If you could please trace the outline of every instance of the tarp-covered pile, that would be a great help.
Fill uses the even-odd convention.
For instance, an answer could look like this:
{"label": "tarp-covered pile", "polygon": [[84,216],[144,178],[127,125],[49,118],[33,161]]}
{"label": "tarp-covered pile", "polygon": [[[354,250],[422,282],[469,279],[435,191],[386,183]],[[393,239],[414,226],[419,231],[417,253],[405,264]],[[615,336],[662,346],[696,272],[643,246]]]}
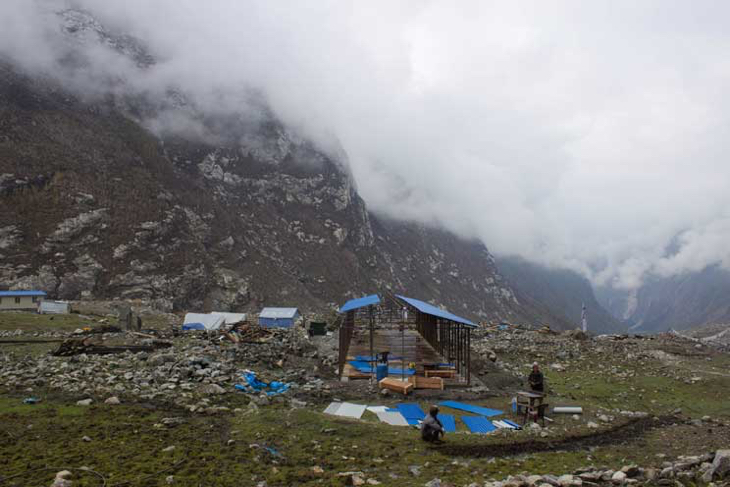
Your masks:
{"label": "tarp-covered pile", "polygon": [[239,390],[250,393],[259,392],[264,392],[269,396],[280,394],[286,391],[290,388],[290,384],[277,381],[274,381],[267,383],[257,379],[255,372],[249,371],[245,371],[242,376],[246,384],[236,384],[234,387]]}

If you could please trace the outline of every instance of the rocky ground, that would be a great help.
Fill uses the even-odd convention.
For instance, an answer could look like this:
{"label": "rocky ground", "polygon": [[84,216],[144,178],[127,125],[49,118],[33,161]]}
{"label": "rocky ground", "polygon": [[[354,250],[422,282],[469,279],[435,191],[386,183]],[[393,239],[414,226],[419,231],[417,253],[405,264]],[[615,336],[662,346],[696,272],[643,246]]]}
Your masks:
{"label": "rocky ground", "polygon": [[[584,415],[551,415],[545,426],[533,425],[521,431],[501,431],[485,436],[469,434],[462,425],[439,446],[424,445],[414,430],[383,425],[369,412],[359,422],[328,416],[321,412],[331,400],[339,399],[368,404],[394,405],[403,398],[383,394],[366,381],[339,382],[336,378],[336,336],[310,338],[301,329],[272,331],[238,345],[219,335],[173,333],[174,315],[148,321],[159,324],[142,334],[89,332],[114,323],[108,315],[45,316],[3,313],[0,326],[0,485],[39,485],[346,485],[491,486],[690,485],[729,482],[730,414],[726,392],[730,383],[730,357],[721,344],[670,334],[647,337],[619,335],[588,337],[578,332],[561,333],[518,326],[483,326],[472,339],[475,383],[469,388],[417,392],[410,400],[424,407],[441,399],[460,399],[509,411],[512,395],[522,388],[531,363],[538,360],[546,374],[550,405],[580,405]],[[160,341],[171,344],[164,348],[100,355],[52,356],[52,352],[66,339],[84,339],[95,346],[149,346]],[[235,388],[247,369],[263,380],[289,383],[290,390],[275,396]]]}

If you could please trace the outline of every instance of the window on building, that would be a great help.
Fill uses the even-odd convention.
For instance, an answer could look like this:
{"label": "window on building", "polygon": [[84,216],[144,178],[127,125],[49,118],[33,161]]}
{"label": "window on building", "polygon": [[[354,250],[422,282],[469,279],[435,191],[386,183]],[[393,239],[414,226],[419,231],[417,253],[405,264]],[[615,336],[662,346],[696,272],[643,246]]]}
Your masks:
{"label": "window on building", "polygon": [[37,296],[32,296],[32,301],[33,303],[37,303]]}
{"label": "window on building", "polygon": [[15,297],[15,302],[16,304],[20,304],[21,300],[21,298],[19,297]]}

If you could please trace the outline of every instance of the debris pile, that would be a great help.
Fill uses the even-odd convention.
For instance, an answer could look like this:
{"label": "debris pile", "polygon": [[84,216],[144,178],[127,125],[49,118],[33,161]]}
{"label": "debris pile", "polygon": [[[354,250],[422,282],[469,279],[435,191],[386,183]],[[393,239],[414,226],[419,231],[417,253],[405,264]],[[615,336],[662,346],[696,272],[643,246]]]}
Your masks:
{"label": "debris pile", "polygon": [[196,411],[210,412],[232,402],[265,404],[269,402],[266,392],[248,388],[238,392],[233,385],[241,383],[241,373],[248,369],[257,371],[259,379],[287,383],[292,390],[285,395],[290,401],[296,396],[303,398],[328,398],[332,395],[327,380],[335,377],[335,357],[332,349],[326,350],[316,348],[302,329],[267,329],[249,334],[260,341],[235,343],[212,336],[204,341],[185,335],[164,342],[127,333],[110,342],[121,340],[134,343],[112,344],[88,336],[66,339],[54,354],[33,358],[19,358],[12,353],[0,354],[0,386],[30,392],[35,388],[43,387],[84,398],[92,396],[102,400],[114,396],[126,400],[137,400],[170,403]]}
{"label": "debris pile", "polygon": [[[631,485],[635,484],[654,485],[684,485],[707,484],[714,481],[721,481],[730,479],[730,450],[718,450],[718,451],[695,456],[679,456],[675,462],[665,461],[660,466],[643,468],[636,465],[626,465],[617,470],[596,468],[592,466],[578,469],[571,474],[557,475],[532,475],[526,474],[509,477],[501,481],[491,481],[484,483],[484,487],[525,487],[545,485],[567,487],[577,487],[591,485]],[[436,485],[448,485],[443,482]],[[470,484],[476,487],[480,484]]]}
{"label": "debris pile", "polygon": [[55,356],[63,356],[67,357],[81,354],[92,355],[100,355],[115,354],[127,352],[135,353],[144,352],[151,352],[161,348],[168,348],[172,346],[170,342],[155,340],[149,340],[150,343],[138,345],[106,345],[102,343],[96,343],[90,338],[70,338],[61,343],[57,349],[51,353]]}

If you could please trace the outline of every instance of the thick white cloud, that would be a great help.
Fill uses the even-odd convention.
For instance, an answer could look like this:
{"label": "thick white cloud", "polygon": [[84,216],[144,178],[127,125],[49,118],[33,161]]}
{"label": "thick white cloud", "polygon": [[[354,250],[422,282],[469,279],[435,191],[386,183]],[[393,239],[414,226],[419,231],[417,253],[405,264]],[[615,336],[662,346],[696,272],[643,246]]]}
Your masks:
{"label": "thick white cloud", "polygon": [[[438,223],[463,234],[481,238],[498,254],[518,254],[540,262],[577,268],[598,283],[637,287],[648,271],[666,276],[718,263],[729,266],[730,170],[726,155],[730,147],[730,32],[726,27],[730,6],[727,2],[620,1],[566,2],[347,2],[339,0],[308,2],[149,0],[79,0],[74,3],[88,9],[113,29],[133,34],[145,41],[160,62],[142,76],[126,63],[102,51],[91,54],[96,66],[91,82],[110,71],[138,90],[156,92],[176,84],[207,111],[249,110],[244,100],[252,88],[264,93],[273,110],[287,123],[324,144],[335,137],[347,152],[360,192],[372,209],[399,217]],[[0,4],[0,50],[35,67],[49,66],[60,49],[54,40],[53,11],[68,2],[60,1],[3,0]],[[674,255],[665,255],[670,242],[679,246]]]}

